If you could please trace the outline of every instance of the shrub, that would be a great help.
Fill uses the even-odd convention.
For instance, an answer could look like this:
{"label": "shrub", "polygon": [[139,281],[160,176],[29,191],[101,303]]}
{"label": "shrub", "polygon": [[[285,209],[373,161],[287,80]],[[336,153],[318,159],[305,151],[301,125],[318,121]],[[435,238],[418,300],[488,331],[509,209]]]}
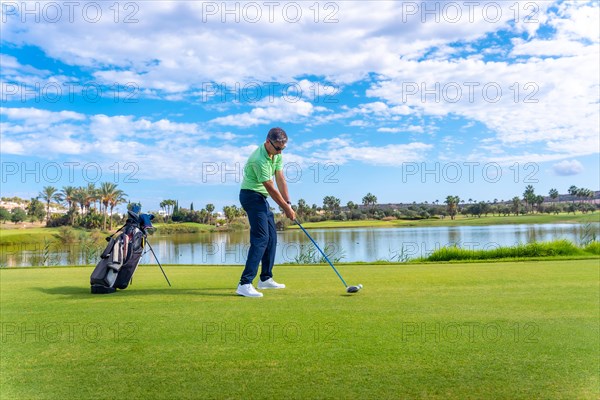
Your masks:
{"label": "shrub", "polygon": [[600,242],[598,241],[594,241],[592,242],[591,242],[584,247],[584,250],[589,253],[596,255],[600,255]]}
{"label": "shrub", "polygon": [[68,226],[61,226],[59,229],[58,233],[53,235],[58,241],[60,244],[65,245],[69,245],[75,243],[78,239],[76,235],[76,233],[74,229]]}
{"label": "shrub", "polygon": [[[547,257],[558,256],[571,256],[584,254],[584,251],[571,242],[566,240],[560,240],[556,241],[540,243],[536,242],[509,247],[500,247],[495,249],[483,250],[472,250],[460,248],[459,246],[444,247],[435,251],[429,256],[420,260],[431,261],[473,260],[486,260],[491,259],[514,258]],[[586,249],[585,251],[591,252]]]}
{"label": "shrub", "polygon": [[61,215],[53,214],[49,220],[47,224],[47,227],[60,227],[70,225],[70,215],[66,214]]}

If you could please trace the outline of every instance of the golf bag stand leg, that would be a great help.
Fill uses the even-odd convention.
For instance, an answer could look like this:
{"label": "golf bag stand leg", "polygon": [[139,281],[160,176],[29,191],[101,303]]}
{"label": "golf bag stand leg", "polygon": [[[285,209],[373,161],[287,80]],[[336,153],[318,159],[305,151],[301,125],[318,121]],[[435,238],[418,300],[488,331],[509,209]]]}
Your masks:
{"label": "golf bag stand leg", "polygon": [[171,286],[170,282],[164,270],[149,241],[146,238],[146,243],[148,246],[148,247],[153,255],[159,267],[169,286],[171,287]]}

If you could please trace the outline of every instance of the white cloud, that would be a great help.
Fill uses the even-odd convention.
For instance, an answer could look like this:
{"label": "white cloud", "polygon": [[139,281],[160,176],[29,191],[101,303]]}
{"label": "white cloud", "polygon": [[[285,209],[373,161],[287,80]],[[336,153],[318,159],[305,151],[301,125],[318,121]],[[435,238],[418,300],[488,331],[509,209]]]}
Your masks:
{"label": "white cloud", "polygon": [[[297,77],[313,76],[322,77],[338,86],[362,79],[372,72],[386,74],[396,70],[398,59],[418,59],[435,47],[439,56],[447,56],[455,51],[447,45],[456,42],[467,42],[507,27],[514,17],[510,2],[479,1],[474,10],[458,2],[460,18],[455,20],[444,2],[434,3],[434,15],[427,11],[433,7],[422,2],[413,2],[417,9],[413,13],[403,2],[391,1],[366,2],[352,1],[325,3],[296,2],[291,4],[301,7],[301,19],[295,23],[286,13],[295,13],[282,3],[253,3],[259,7],[258,20],[250,22],[253,14],[246,3],[152,1],[132,3],[136,6],[121,11],[116,22],[113,4],[101,3],[101,19],[93,24],[81,17],[81,4],[77,8],[74,21],[68,21],[68,10],[63,10],[63,20],[53,24],[43,18],[35,23],[33,14],[24,24],[18,16],[7,16],[3,28],[3,40],[19,46],[28,45],[37,46],[48,56],[72,65],[95,69],[93,77],[108,84],[133,82],[140,85],[141,93],[160,93],[165,96],[200,88],[210,82],[233,84],[237,82],[260,81],[295,82]],[[304,93],[310,93],[313,79],[304,78],[299,81]],[[499,19],[491,19],[485,15],[490,8],[501,7]],[[540,4],[540,15],[544,15],[547,5]],[[226,14],[225,7],[238,11]],[[126,17],[135,23],[123,23]]]}
{"label": "white cloud", "polygon": [[[136,24],[116,23],[112,11],[105,7],[102,21],[92,24],[78,18],[74,23],[22,23],[11,16],[3,26],[3,41],[15,46],[36,46],[47,56],[76,69],[80,67],[101,83],[135,84],[142,96],[173,101],[205,96],[204,85],[215,82],[235,89],[235,83],[261,82],[296,83],[303,93],[295,103],[281,98],[264,100],[233,114],[230,101],[211,106],[218,116],[207,125],[133,115],[85,115],[73,111],[51,112],[33,108],[3,109],[2,152],[11,154],[38,153],[91,155],[143,159],[145,170],[164,177],[169,169],[195,180],[189,166],[204,160],[224,161],[231,150],[241,159],[245,153],[232,145],[210,146],[203,140],[216,137],[226,141],[236,138],[236,134],[219,134],[205,129],[254,126],[274,122],[302,123],[309,127],[338,121],[384,133],[431,131],[430,127],[419,125],[421,117],[460,118],[485,126],[494,135],[491,142],[480,141],[470,157],[482,159],[545,161],[598,153],[598,8],[596,3],[564,2],[479,2],[472,22],[465,7],[460,23],[450,22],[445,3],[409,2],[418,9],[408,16],[408,2],[382,1],[375,2],[353,1],[335,3],[337,23],[323,23],[328,10],[320,9],[319,21],[315,22],[313,2],[301,3],[304,18],[296,24],[283,20],[279,9],[272,23],[267,20],[264,6],[261,23],[238,22],[222,23],[223,14],[208,15],[205,2],[137,2]],[[318,157],[383,165],[422,159],[433,146],[423,143],[395,144],[378,147],[368,143],[338,142],[327,139],[333,146],[318,150]],[[2,74],[13,82],[64,82],[73,79],[31,66],[10,55],[2,55]],[[317,102],[313,97],[329,90],[323,82],[330,82],[337,92],[358,81],[373,82],[366,94],[373,98],[344,106]],[[502,31],[525,32],[528,39],[514,39],[511,47],[494,44],[475,55],[459,59],[461,51],[472,52],[477,40]],[[481,13],[485,4],[502,6],[501,18],[493,23]],[[482,91],[484,86],[500,87],[503,93],[497,102],[488,101]],[[422,83],[430,90],[440,83],[439,102],[431,94],[422,96]],[[540,25],[548,23],[557,34],[538,36]],[[417,84],[418,93],[407,97],[406,84]],[[424,13],[423,7],[441,7],[435,15]],[[456,86],[463,91],[459,101],[452,100]],[[535,5],[535,22],[524,19]],[[473,102],[467,84],[476,84]],[[506,56],[508,61],[485,61]],[[513,25],[515,9],[521,12]],[[362,95],[360,85],[352,88]],[[244,3],[228,3],[241,8]],[[224,3],[209,3],[221,7]]]}
{"label": "white cloud", "polygon": [[576,40],[582,39],[597,43],[600,41],[600,16],[598,10],[598,4],[594,2],[564,2],[560,4],[558,13],[551,15],[550,24],[557,29],[559,37],[565,37]]}
{"label": "white cloud", "polygon": [[31,107],[29,108],[0,108],[0,115],[4,115],[12,120],[16,120],[27,121],[27,123],[42,123],[49,124],[67,121],[69,120],[82,121],[86,119],[85,115],[83,114],[71,111],[65,111],[55,112]]}
{"label": "white cloud", "polygon": [[[229,132],[204,132],[197,124],[179,123],[167,119],[153,120],[147,117],[136,117],[129,115],[108,116],[104,114],[86,115],[67,112],[53,112],[31,108],[27,109],[2,109],[8,121],[0,126],[3,132],[1,142],[3,154],[32,155],[49,159],[65,159],[76,162],[98,162],[106,172],[116,163],[134,163],[139,171],[137,178],[166,179],[184,183],[239,184],[239,174],[250,152],[257,146],[229,142],[240,137]],[[355,143],[349,135],[304,141],[300,133],[291,138],[292,145],[286,155],[286,162],[294,162],[304,166],[319,162],[346,163],[356,161],[370,165],[396,166],[403,162],[424,160],[426,154],[434,146],[422,143],[393,144],[380,146],[364,143]],[[77,124],[72,124],[72,118],[77,118]],[[32,115],[38,116],[33,119],[27,119]],[[40,125],[41,120],[50,122]]]}
{"label": "white cloud", "polygon": [[311,103],[301,100],[291,102],[283,98],[276,98],[272,99],[266,99],[257,103],[258,107],[253,108],[250,112],[219,117],[214,119],[210,122],[220,125],[235,126],[251,126],[269,123],[273,121],[290,122],[298,121],[308,117],[317,111],[324,111],[325,109],[321,107],[314,107]]}
{"label": "white cloud", "polygon": [[402,131],[402,129],[400,128],[395,128],[384,127],[376,129],[378,132],[387,133],[397,133]]}
{"label": "white cloud", "polygon": [[425,129],[421,126],[415,125],[410,125],[412,126],[393,127],[395,128],[386,127],[378,128],[377,130],[378,132],[389,133],[409,132],[412,133],[423,133]]}
{"label": "white cloud", "polygon": [[426,155],[433,147],[432,145],[419,142],[415,142],[403,144],[392,144],[377,146],[366,143],[356,143],[348,136],[329,139],[318,139],[306,142],[301,145],[293,147],[293,150],[311,150],[302,160],[309,163],[326,161],[338,164],[345,164],[349,162],[356,161],[369,165],[388,166],[398,166],[406,162],[422,161],[426,159]]}
{"label": "white cloud", "polygon": [[565,160],[555,164],[554,164],[552,168],[554,173],[559,176],[567,176],[578,175],[584,171],[584,167],[579,161],[575,160]]}
{"label": "white cloud", "polygon": [[390,166],[399,166],[407,162],[415,162],[425,160],[427,151],[433,149],[432,145],[417,142],[406,144],[393,144],[381,146],[347,146],[335,149],[333,152],[324,153],[318,152],[314,155],[341,164],[351,161],[358,161],[369,165]]}
{"label": "white cloud", "polygon": [[513,40],[513,49],[510,54],[513,57],[522,55],[533,56],[572,56],[584,53],[589,50],[585,45],[579,42],[565,39],[555,40],[534,40],[528,41],[518,38]]}
{"label": "white cloud", "polygon": [[[425,115],[447,117],[458,115],[470,121],[479,122],[495,133],[499,146],[506,147],[537,144],[539,148],[564,158],[573,150],[573,155],[593,154],[598,152],[597,139],[599,135],[600,118],[597,111],[598,69],[599,47],[589,45],[584,54],[556,59],[531,60],[525,63],[485,62],[472,60],[400,62],[396,73],[387,80],[374,84],[367,94],[395,105],[409,107]],[[518,148],[511,150],[517,156]]]}

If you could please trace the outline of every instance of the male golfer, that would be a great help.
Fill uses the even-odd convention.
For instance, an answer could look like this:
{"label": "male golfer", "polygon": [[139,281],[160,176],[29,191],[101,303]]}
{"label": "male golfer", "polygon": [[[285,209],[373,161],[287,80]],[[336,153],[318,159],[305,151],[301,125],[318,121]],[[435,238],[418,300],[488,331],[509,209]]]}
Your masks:
{"label": "male golfer", "polygon": [[[242,206],[248,216],[250,227],[250,246],[246,263],[236,293],[241,296],[252,297],[260,297],[264,295],[255,289],[252,283],[257,274],[259,263],[261,263],[261,271],[258,289],[282,289],[286,286],[274,281],[272,272],[276,253],[277,235],[274,218],[267,200],[269,196],[277,203],[291,220],[295,220],[295,213],[292,208],[283,171],[282,153],[289,138],[282,128],[271,128],[264,143],[251,154],[244,169],[244,176],[239,197]],[[273,181],[275,175],[276,188]]]}

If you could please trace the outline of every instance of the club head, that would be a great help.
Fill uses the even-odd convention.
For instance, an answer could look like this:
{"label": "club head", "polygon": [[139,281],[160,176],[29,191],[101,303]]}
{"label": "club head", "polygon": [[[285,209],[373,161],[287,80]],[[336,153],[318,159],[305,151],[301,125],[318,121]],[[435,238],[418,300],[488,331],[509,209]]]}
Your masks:
{"label": "club head", "polygon": [[349,293],[355,293],[359,291],[363,287],[362,284],[360,284],[356,286],[348,286],[346,290],[348,294]]}

